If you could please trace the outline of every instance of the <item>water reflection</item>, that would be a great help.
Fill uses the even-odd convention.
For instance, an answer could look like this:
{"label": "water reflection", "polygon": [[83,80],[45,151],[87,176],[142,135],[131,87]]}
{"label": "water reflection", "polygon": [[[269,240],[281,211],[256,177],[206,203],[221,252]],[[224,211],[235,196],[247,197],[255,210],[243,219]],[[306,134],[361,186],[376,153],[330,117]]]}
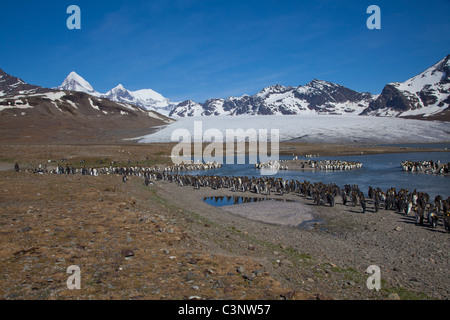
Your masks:
{"label": "water reflection", "polygon": [[294,200],[284,199],[267,198],[255,197],[233,196],[213,196],[209,197],[206,197],[202,200],[208,204],[218,207],[238,204],[247,203],[251,203],[270,200],[274,201],[289,202],[295,202]]}

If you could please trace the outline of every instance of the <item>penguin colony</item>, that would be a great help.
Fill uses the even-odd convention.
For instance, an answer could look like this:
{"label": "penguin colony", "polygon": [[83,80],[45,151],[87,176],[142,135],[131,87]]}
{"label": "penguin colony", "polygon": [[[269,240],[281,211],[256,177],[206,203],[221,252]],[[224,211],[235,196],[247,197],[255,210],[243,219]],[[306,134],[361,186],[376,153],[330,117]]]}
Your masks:
{"label": "penguin colony", "polygon": [[[295,165],[297,168],[306,169],[314,169],[319,170],[334,171],[351,170],[358,169],[362,168],[362,163],[358,162],[347,161],[341,160],[312,160],[310,159],[305,161],[300,161],[300,163]],[[289,169],[287,160],[283,160],[279,161],[271,161],[263,163],[259,163],[255,164],[255,169],[266,169],[287,170]],[[295,157],[293,160],[297,160]]]}
{"label": "penguin colony", "polygon": [[260,162],[255,164],[255,169],[259,169],[258,170],[262,169],[281,170],[288,170],[288,165],[282,163],[286,161],[280,160],[282,161],[276,161]]}
{"label": "penguin colony", "polygon": [[[335,207],[336,198],[340,196],[343,206],[360,206],[364,214],[367,210],[370,203],[376,213],[381,209],[390,210],[406,216],[414,214],[417,225],[424,225],[426,220],[428,225],[435,229],[439,225],[438,221],[442,219],[445,231],[450,232],[450,195],[445,201],[440,194],[432,201],[427,193],[402,189],[398,190],[391,188],[385,192],[378,188],[369,187],[367,199],[357,185],[345,185],[342,189],[335,184],[313,183],[307,181],[289,180],[266,176],[259,177],[235,176],[200,175],[181,174],[182,171],[211,169],[221,167],[217,162],[208,164],[196,164],[173,166],[162,168],[157,166],[151,167],[134,166],[128,167],[112,167],[75,169],[69,166],[63,167],[58,165],[57,169],[49,171],[40,165],[35,169],[26,171],[41,174],[77,174],[97,176],[103,174],[109,175],[114,174],[123,176],[122,180],[126,183],[128,176],[135,176],[143,178],[145,185],[155,184],[151,181],[167,181],[182,186],[192,187],[197,190],[202,188],[221,189],[227,189],[233,192],[251,192],[268,196],[272,193],[281,196],[289,193],[312,198],[316,206],[326,206]],[[20,171],[17,165],[16,171]]]}
{"label": "penguin colony", "polygon": [[450,167],[450,163],[445,164],[441,164],[440,161],[435,161],[429,160],[431,161],[420,161],[416,162],[412,161],[403,161],[401,162],[401,166],[403,171],[414,172],[421,172],[435,174],[449,174]]}

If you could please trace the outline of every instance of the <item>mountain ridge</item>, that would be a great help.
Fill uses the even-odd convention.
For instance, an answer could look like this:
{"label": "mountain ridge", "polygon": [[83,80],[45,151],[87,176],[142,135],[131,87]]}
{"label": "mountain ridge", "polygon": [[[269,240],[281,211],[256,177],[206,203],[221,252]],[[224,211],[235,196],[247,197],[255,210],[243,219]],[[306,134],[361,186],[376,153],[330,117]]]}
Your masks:
{"label": "mountain ridge", "polygon": [[450,55],[447,56],[417,75],[403,82],[393,82],[385,85],[382,92],[376,95],[366,92],[358,92],[338,84],[322,80],[315,79],[303,86],[294,87],[277,84],[265,88],[253,95],[244,95],[240,97],[218,98],[207,99],[204,103],[198,103],[191,100],[182,101],[169,113],[169,117],[212,116],[232,116],[246,114],[250,115],[331,114],[344,114],[378,116],[389,116],[450,121]]}
{"label": "mountain ridge", "polygon": [[285,115],[296,114],[309,114],[313,113],[324,114],[354,114],[358,111],[360,112],[367,107],[370,100],[373,96],[368,93],[360,93],[340,85],[332,83],[327,81],[314,79],[309,83],[303,86],[294,87],[290,86],[287,87],[279,84],[264,88],[254,95],[244,95],[240,97],[231,97],[224,99],[208,99],[202,104],[189,100],[189,103],[185,101],[182,102],[168,115],[180,117],[190,116],[233,115],[270,115],[281,114]]}
{"label": "mountain ridge", "polygon": [[[52,89],[61,90],[83,92],[98,98],[137,106],[145,110],[153,110],[169,117],[179,118],[197,116],[277,115],[310,114],[356,115],[375,116],[388,116],[450,121],[450,54],[422,72],[403,82],[392,82],[385,85],[381,93],[376,95],[366,92],[359,92],[338,84],[323,80],[315,79],[304,85],[300,85],[296,87],[277,84],[266,87],[252,95],[245,94],[239,97],[217,98],[210,98],[201,103],[190,100],[182,101],[178,103],[173,102],[151,89],[143,89],[135,91],[128,90],[121,84],[103,94],[94,90],[90,83],[73,71],[69,74],[61,85]],[[0,95],[42,92],[42,88],[27,84],[18,78],[10,76],[5,78],[6,73],[0,69]]]}

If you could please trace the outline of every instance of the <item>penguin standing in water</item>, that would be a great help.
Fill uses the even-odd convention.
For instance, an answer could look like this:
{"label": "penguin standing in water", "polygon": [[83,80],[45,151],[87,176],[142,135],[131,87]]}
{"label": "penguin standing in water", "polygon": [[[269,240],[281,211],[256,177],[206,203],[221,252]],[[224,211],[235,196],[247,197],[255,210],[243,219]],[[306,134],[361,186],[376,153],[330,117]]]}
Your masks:
{"label": "penguin standing in water", "polygon": [[15,172],[19,172],[20,171],[19,164],[16,162],[14,166],[14,168]]}

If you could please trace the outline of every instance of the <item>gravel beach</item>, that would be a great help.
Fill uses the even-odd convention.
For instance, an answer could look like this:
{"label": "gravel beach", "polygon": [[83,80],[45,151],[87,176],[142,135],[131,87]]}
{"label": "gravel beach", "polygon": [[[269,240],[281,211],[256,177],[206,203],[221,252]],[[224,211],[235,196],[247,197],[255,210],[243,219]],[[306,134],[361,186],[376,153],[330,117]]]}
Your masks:
{"label": "gravel beach", "polygon": [[[223,250],[236,254],[257,257],[271,273],[286,286],[294,286],[295,290],[311,292],[325,292],[327,296],[337,299],[371,299],[375,298],[394,299],[399,297],[403,299],[446,299],[450,298],[449,235],[445,231],[441,221],[436,229],[416,225],[413,216],[408,216],[385,210],[374,213],[373,204],[369,201],[367,212],[363,214],[360,207],[343,206],[340,197],[336,197],[336,206],[332,208],[328,206],[314,206],[312,199],[294,194],[272,195],[272,198],[281,198],[295,200],[299,203],[289,202],[267,201],[223,207],[216,207],[203,202],[203,197],[218,196],[239,196],[266,197],[248,192],[235,192],[205,188],[198,190],[162,181],[157,183],[158,194],[186,210],[191,210],[209,221],[207,230],[196,230],[197,234],[211,250]],[[380,266],[382,289],[378,292],[368,289],[366,283],[368,276],[366,269],[372,265]],[[300,222],[305,212],[308,220],[312,217],[321,221],[312,228],[300,228],[292,226]],[[237,230],[236,234],[223,230]],[[294,211],[290,216],[285,213],[290,210]]]}

